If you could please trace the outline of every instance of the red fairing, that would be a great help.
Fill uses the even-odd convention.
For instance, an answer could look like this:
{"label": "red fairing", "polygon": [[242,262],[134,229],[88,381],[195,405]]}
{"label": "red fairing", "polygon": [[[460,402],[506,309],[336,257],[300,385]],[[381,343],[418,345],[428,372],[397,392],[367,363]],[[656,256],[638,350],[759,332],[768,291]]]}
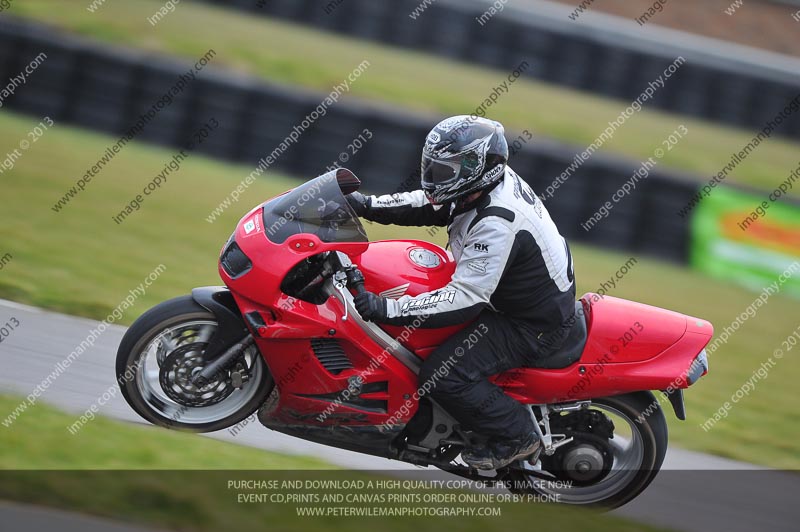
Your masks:
{"label": "red fairing", "polygon": [[[378,426],[387,423],[405,423],[417,411],[417,375],[399,359],[382,348],[354,319],[343,320],[345,309],[341,297],[331,296],[319,304],[290,297],[281,290],[281,284],[293,267],[305,259],[326,252],[345,252],[366,277],[365,289],[391,297],[412,296],[440,288],[449,282],[456,266],[447,251],[431,243],[408,240],[372,242],[324,242],[314,233],[291,234],[278,244],[268,238],[261,206],[244,216],[234,232],[235,242],[251,263],[249,269],[233,278],[220,264],[219,272],[247,321],[278,388],[280,398],[269,415],[275,422],[293,426]],[[559,403],[645,390],[687,387],[686,371],[711,338],[714,330],[709,322],[647,305],[590,293],[582,297],[589,335],[581,359],[565,369],[517,369],[497,376],[493,379],[515,398],[527,404]],[[388,326],[383,329],[422,359],[462,326],[439,329],[415,329]],[[327,371],[314,351],[330,349],[332,344],[352,367],[336,372]],[[344,392],[354,385],[354,379],[361,381],[349,395]]]}
{"label": "red fairing", "polygon": [[[338,298],[331,297],[323,304],[317,305],[287,296],[280,289],[281,282],[296,264],[307,257],[327,251],[339,250],[357,257],[367,249],[368,243],[323,243],[316,235],[304,234],[290,237],[280,245],[267,239],[260,208],[256,208],[242,219],[235,232],[236,242],[252,263],[251,271],[235,279],[231,278],[220,264],[219,275],[232,292],[243,315],[256,311],[266,325],[262,331],[255,331],[256,342],[278,387],[281,399],[275,410],[275,419],[285,423],[379,425],[386,422],[404,403],[403,395],[415,393],[417,386],[416,376],[395,358],[386,355],[353,320],[343,321],[344,307]],[[360,395],[362,399],[386,402],[386,413],[363,412],[342,403],[317,420],[348,385],[349,378],[362,377],[364,387],[370,383],[386,383],[385,390]],[[354,368],[334,374],[325,369],[314,354],[311,341],[324,338],[336,339]]]}
{"label": "red fairing", "polygon": [[539,369],[529,368],[507,372],[495,378],[515,398],[527,404],[540,404],[588,399],[643,390],[659,390],[688,387],[686,373],[697,355],[707,344],[713,335],[713,326],[707,321],[651,306],[609,296],[602,297],[591,293],[581,297],[587,317],[588,338],[581,359],[565,369]]}
{"label": "red fairing", "polygon": [[[587,347],[583,362],[588,363],[603,361],[585,357],[590,356],[600,356],[610,348],[609,343],[619,350],[613,355],[614,362],[633,362],[645,360],[655,357],[682,337],[686,330],[687,316],[648,305],[608,296],[600,296],[596,294],[586,294],[583,299],[590,303],[588,311],[590,335],[587,341]],[[629,334],[628,339],[624,335],[626,330]]]}

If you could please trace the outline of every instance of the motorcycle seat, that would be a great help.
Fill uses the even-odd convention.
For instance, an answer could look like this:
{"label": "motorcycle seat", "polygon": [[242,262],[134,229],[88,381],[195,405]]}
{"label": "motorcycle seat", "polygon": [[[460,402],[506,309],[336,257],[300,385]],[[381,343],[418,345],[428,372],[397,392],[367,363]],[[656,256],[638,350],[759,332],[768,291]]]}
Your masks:
{"label": "motorcycle seat", "polygon": [[567,367],[578,361],[581,357],[587,340],[587,330],[585,313],[581,301],[577,301],[575,307],[575,320],[568,334],[561,347],[554,353],[548,356],[536,360],[528,367],[547,369],[559,369]]}

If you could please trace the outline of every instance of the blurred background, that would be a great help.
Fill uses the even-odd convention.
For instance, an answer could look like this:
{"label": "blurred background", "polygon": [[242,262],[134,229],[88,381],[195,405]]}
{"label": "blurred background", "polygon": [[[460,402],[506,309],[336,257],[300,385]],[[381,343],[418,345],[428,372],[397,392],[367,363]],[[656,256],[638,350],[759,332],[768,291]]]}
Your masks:
{"label": "blurred background", "polygon": [[[74,346],[72,342],[22,372],[26,352],[50,334],[19,303],[94,320],[104,319],[160,264],[166,268],[116,323],[125,326],[152,305],[201,285],[217,284],[216,255],[241,216],[262,201],[338,165],[353,169],[369,193],[391,193],[418,187],[420,149],[428,129],[448,115],[475,114],[503,122],[512,151],[510,166],[532,185],[574,250],[578,293],[599,291],[707,319],[716,326],[708,376],[686,392],[688,420],[680,423],[669,413],[671,445],[755,465],[791,470],[800,467],[799,413],[792,400],[799,375],[800,313],[800,1],[657,0],[460,0],[219,0],[1,0],[0,7],[0,241],[0,320],[8,330],[0,350],[0,414],[7,415]],[[103,419],[73,438],[63,430],[95,399],[78,393],[83,381],[66,371],[62,380],[77,389],[42,394],[44,402],[0,429],[0,468],[194,468],[200,455],[207,468],[325,466],[316,459],[221,447],[230,444],[180,434],[142,433]],[[424,230],[366,225],[370,238],[421,238],[444,244],[444,235]],[[112,342],[91,352],[86,363],[109,364],[117,348]],[[81,320],[62,324],[79,342],[90,327]],[[722,416],[720,410],[749,381],[753,388]],[[135,443],[148,451],[119,451]],[[173,441],[188,451],[170,454]]]}

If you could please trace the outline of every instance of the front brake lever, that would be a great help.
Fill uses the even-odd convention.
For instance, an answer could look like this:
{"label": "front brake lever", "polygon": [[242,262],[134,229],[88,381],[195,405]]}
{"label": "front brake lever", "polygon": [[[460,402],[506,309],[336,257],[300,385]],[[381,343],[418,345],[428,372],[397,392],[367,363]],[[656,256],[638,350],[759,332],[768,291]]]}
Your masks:
{"label": "front brake lever", "polygon": [[347,276],[345,272],[340,270],[335,273],[333,277],[334,283],[334,287],[339,293],[341,295],[342,303],[344,307],[344,314],[341,321],[348,321],[348,309],[347,300],[345,294],[346,294]]}

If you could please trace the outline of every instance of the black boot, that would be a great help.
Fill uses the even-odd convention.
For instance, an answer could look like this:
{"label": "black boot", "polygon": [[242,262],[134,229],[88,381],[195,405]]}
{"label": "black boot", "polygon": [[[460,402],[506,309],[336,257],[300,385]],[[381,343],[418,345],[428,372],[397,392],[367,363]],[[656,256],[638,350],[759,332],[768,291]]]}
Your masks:
{"label": "black boot", "polygon": [[517,439],[496,441],[492,445],[494,461],[494,469],[505,467],[513,462],[527,457],[537,452],[540,446],[540,440],[533,432],[528,435]]}
{"label": "black boot", "polygon": [[472,446],[461,453],[461,457],[464,462],[471,467],[484,470],[491,470],[493,462],[493,453],[487,442]]}
{"label": "black boot", "polygon": [[478,447],[464,451],[461,455],[463,460],[471,467],[483,470],[492,470],[504,467],[515,461],[531,455],[539,449],[540,442],[537,436],[532,433],[524,437],[508,440],[496,440],[491,442],[486,446]]}

